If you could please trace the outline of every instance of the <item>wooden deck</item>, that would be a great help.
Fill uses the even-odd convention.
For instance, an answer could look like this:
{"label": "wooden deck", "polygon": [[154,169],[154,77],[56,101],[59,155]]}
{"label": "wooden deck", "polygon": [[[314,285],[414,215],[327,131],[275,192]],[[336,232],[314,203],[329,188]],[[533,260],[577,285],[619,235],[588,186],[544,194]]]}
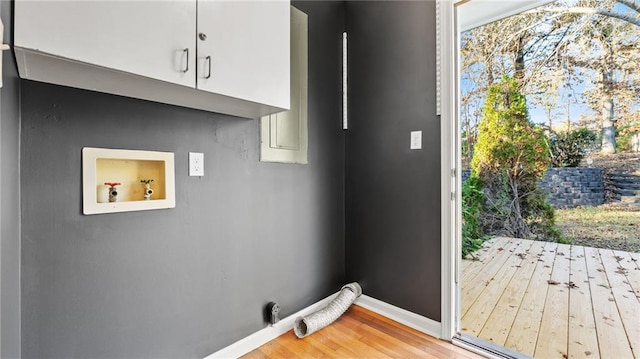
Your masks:
{"label": "wooden deck", "polygon": [[496,238],[487,242],[483,248],[475,253],[479,261],[464,260],[462,264],[461,283],[461,318],[462,332],[531,356],[542,358],[640,358],[640,255],[636,253],[528,240],[505,238]]}

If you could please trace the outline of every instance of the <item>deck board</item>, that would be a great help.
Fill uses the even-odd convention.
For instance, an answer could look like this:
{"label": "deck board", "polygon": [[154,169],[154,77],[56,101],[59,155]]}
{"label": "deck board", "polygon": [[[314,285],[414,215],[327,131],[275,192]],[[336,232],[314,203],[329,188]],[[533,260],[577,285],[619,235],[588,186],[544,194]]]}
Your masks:
{"label": "deck board", "polygon": [[548,285],[544,285],[550,278],[553,265],[555,259],[556,243],[545,243],[544,249],[535,268],[522,301],[515,319],[512,325],[509,329],[509,334],[505,346],[512,349],[533,357],[537,341],[540,324],[541,321],[548,289]]}
{"label": "deck board", "polygon": [[[567,352],[568,344],[568,319],[569,291],[570,263],[567,259],[570,254],[570,246],[559,244],[556,253],[550,280],[546,283],[548,286],[547,298],[545,303],[542,317],[534,356],[541,358],[551,358],[564,357],[568,356]],[[545,283],[541,283],[538,285],[544,285]]]}
{"label": "deck board", "polygon": [[483,268],[485,264],[491,261],[497,255],[504,250],[504,247],[509,247],[512,240],[511,238],[499,237],[484,245],[483,248],[474,253],[475,260],[463,260],[463,269],[461,279],[463,281],[472,281],[474,277],[478,275],[479,271]]}
{"label": "deck board", "polygon": [[598,249],[594,248],[585,248],[585,256],[590,278],[590,287],[592,294],[592,300],[594,308],[594,315],[598,336],[600,355],[605,358],[632,358],[633,356],[626,339],[626,335],[610,285]]}
{"label": "deck board", "polygon": [[632,290],[639,302],[640,300],[640,262],[637,258],[639,253],[634,253],[619,251],[613,251],[618,256],[624,258],[622,262],[624,267],[627,269],[626,273],[627,281],[632,288]]}
{"label": "deck board", "polygon": [[[511,241],[502,247],[498,248],[498,252],[493,256],[491,260],[474,270],[477,274],[466,280],[471,283],[476,283],[477,285],[465,287],[461,288],[462,292],[461,298],[462,304],[462,311],[461,316],[463,317],[467,314],[466,312],[472,308],[484,290],[491,285],[494,277],[508,261],[512,258],[515,251],[517,251],[522,243],[517,241]],[[482,271],[483,276],[480,279],[479,275]]]}
{"label": "deck board", "polygon": [[637,299],[627,279],[626,274],[629,270],[624,263],[624,257],[616,255],[613,250],[600,249],[599,252],[609,283],[621,320],[633,353],[636,358],[640,358],[640,307]]}
{"label": "deck board", "polygon": [[585,258],[584,247],[578,246],[572,246],[571,251],[570,281],[573,283],[574,287],[570,289],[569,312],[568,352],[570,358],[582,358],[586,357],[595,358],[599,358],[598,340],[597,336],[590,290],[587,264]]}
{"label": "deck board", "polygon": [[479,261],[464,261],[461,276],[461,306],[463,332],[528,355],[544,358],[640,358],[640,291],[640,264],[636,253],[517,239],[513,240],[498,238],[487,243],[487,248],[478,254]]}
{"label": "deck board", "polygon": [[[487,285],[463,317],[463,321],[471,324],[466,326],[465,331],[473,335],[478,335],[485,325],[487,320],[494,310],[499,300],[516,272],[517,267],[521,266],[523,259],[521,258],[529,249],[532,243],[524,243],[519,246],[512,246],[514,252],[510,252],[506,261],[502,263],[498,270],[489,280]],[[502,290],[495,290],[492,288],[499,288]]]}
{"label": "deck board", "polygon": [[535,267],[538,263],[538,259],[543,252],[544,246],[544,242],[534,242],[529,249],[525,251],[521,263],[515,268],[515,272],[510,282],[503,293],[490,316],[487,320],[480,333],[480,337],[486,338],[493,343],[504,346],[508,336],[510,327],[507,323],[513,323],[534,271]]}

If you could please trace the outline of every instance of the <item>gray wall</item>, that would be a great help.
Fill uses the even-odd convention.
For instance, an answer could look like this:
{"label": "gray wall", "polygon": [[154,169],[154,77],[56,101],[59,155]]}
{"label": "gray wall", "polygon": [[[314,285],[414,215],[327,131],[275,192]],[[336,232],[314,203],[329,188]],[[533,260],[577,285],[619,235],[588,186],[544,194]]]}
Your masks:
{"label": "gray wall", "polygon": [[[3,74],[3,86],[0,92],[0,358],[20,358],[20,252],[19,153],[20,126],[19,117],[19,81],[16,64],[10,51],[4,51],[2,64]],[[0,1],[0,11],[5,30],[3,43],[11,43],[12,7],[12,1]]]}
{"label": "gray wall", "polygon": [[[353,1],[346,4],[346,17],[349,40],[349,72],[350,120],[346,143],[346,239],[347,279],[360,281],[365,294],[440,322],[440,161],[439,122],[436,114],[435,97],[435,3],[431,1],[379,1],[367,2]],[[423,150],[409,151],[411,130],[423,130]]]}
{"label": "gray wall", "polygon": [[[22,358],[65,357],[69,358],[136,357],[163,358],[201,358],[264,327],[262,308],[270,300],[279,301],[284,317],[338,290],[344,281],[344,136],[341,129],[340,66],[343,4],[302,2],[296,5],[309,14],[309,166],[259,163],[259,122],[126,98],[27,81],[22,84],[22,272]],[[81,214],[81,150],[83,146],[168,151],[176,153],[176,209],[85,216]],[[205,178],[187,177],[188,151],[205,152]]]}

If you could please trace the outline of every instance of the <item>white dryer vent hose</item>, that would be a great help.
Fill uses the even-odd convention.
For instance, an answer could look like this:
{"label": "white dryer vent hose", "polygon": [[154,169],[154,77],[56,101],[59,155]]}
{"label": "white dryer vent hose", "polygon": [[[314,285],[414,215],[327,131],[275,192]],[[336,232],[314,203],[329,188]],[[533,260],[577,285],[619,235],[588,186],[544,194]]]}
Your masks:
{"label": "white dryer vent hose", "polygon": [[362,293],[362,290],[360,286],[357,282],[353,282],[342,287],[340,292],[337,297],[333,300],[324,308],[306,316],[296,318],[294,326],[294,332],[298,338],[302,338],[311,334],[323,328],[338,319]]}

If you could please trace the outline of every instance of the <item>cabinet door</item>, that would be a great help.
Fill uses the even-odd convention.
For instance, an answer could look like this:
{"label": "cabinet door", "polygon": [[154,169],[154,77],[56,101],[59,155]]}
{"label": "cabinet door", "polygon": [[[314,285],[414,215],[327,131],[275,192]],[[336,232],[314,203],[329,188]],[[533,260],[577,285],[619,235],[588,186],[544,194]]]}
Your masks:
{"label": "cabinet door", "polygon": [[45,1],[23,0],[15,0],[15,46],[39,51],[74,60],[186,86],[195,87],[195,55],[196,0],[170,1],[149,0],[131,1],[107,1],[103,0],[87,1],[49,0]]}
{"label": "cabinet door", "polygon": [[239,1],[219,0],[198,0],[198,68],[197,85],[199,89],[267,105],[288,109],[290,101],[290,68],[289,63],[290,43],[289,39],[290,19],[289,1],[275,0],[262,1],[258,0]]}

